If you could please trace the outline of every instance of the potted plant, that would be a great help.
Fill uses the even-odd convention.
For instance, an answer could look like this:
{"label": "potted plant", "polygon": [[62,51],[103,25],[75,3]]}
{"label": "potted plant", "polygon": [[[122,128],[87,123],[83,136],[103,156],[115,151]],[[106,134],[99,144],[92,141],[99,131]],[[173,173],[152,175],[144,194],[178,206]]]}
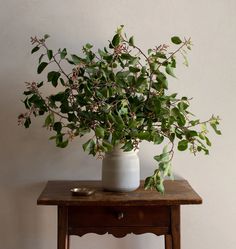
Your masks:
{"label": "potted plant", "polygon": [[[92,136],[83,146],[84,151],[94,156],[101,158],[105,157],[103,165],[103,179],[105,183],[108,178],[116,181],[122,180],[127,171],[135,176],[133,180],[128,176],[128,181],[135,181],[129,186],[120,186],[112,190],[131,190],[137,188],[139,184],[139,162],[136,155],[140,142],[146,140],[157,145],[165,143],[162,153],[154,157],[157,167],[152,176],[147,177],[145,181],[145,189],[154,188],[160,192],[164,192],[163,179],[167,177],[172,177],[172,169],[171,162],[176,146],[179,151],[190,150],[194,155],[198,152],[208,153],[208,147],[212,145],[207,135],[209,125],[217,134],[221,134],[218,128],[219,118],[213,115],[207,121],[200,121],[189,111],[190,101],[188,97],[181,97],[174,93],[169,93],[168,88],[169,77],[175,77],[174,71],[176,67],[178,55],[182,56],[184,64],[188,66],[186,55],[192,44],[190,39],[181,39],[176,36],[171,38],[173,51],[165,43],[144,52],[136,44],[132,35],[129,39],[123,31],[123,25],[117,30],[108,48],[100,49],[95,53],[91,44],[83,46],[81,55],[69,54],[66,48],[53,51],[47,45],[48,34],[42,38],[32,37],[31,42],[33,46],[32,53],[41,52],[38,62],[37,73],[40,74],[48,69],[47,76],[40,82],[26,82],[26,97],[23,101],[27,112],[20,114],[18,118],[19,123],[28,128],[31,123],[32,116],[45,116],[44,127],[54,131],[55,135],[49,138],[55,141],[57,147],[63,148],[77,136],[81,137],[88,133]],[[50,96],[45,96],[42,92],[42,87],[50,87],[55,88]],[[122,172],[118,173],[117,165],[125,165]],[[65,70],[65,63],[69,63],[71,70]],[[135,165],[132,169],[128,169],[130,165]],[[114,172],[120,177],[113,176]],[[122,155],[126,155],[127,161]],[[112,166],[116,167],[113,171]]]}

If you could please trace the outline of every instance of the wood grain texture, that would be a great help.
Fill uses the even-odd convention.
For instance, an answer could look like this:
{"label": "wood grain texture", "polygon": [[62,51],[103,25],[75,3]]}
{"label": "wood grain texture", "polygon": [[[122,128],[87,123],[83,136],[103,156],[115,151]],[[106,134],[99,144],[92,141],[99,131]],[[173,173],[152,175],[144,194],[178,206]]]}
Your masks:
{"label": "wood grain texture", "polygon": [[[37,201],[37,205],[55,205],[78,206],[140,206],[163,205],[172,205],[195,204],[201,204],[202,200],[200,196],[194,191],[186,180],[177,180],[173,181],[169,180],[164,181],[165,189],[165,194],[163,195],[154,190],[144,190],[143,186],[144,182],[142,180],[140,188],[135,191],[126,193],[112,192],[103,191],[101,181],[49,181]],[[77,187],[87,187],[97,189],[94,195],[87,197],[72,196],[70,190],[70,189]]]}
{"label": "wood grain texture", "polygon": [[[138,227],[142,226],[146,227],[150,226],[155,227],[170,227],[171,221],[170,222],[171,214],[171,208],[168,206],[148,206],[120,207],[96,207],[96,208],[89,206],[88,207],[84,206],[79,207],[73,206],[68,208],[68,221],[69,227],[101,227],[101,222],[103,227]],[[120,218],[120,214],[122,214],[122,218]]]}

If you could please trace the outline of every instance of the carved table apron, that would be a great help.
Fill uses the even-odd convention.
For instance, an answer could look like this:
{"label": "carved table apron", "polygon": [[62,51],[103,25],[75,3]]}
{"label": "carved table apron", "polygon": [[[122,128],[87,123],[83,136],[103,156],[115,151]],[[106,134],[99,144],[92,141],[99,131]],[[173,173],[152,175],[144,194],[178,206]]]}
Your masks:
{"label": "carved table apron", "polygon": [[[143,187],[143,180],[139,189],[135,191],[127,193],[116,193],[103,191],[101,185],[101,181],[49,181],[37,201],[39,205],[58,205],[58,249],[69,249],[69,235],[76,235],[81,236],[87,233],[92,233],[103,234],[108,233],[112,234],[116,237],[122,237],[130,233],[139,234],[148,233],[152,233],[165,236],[165,249],[180,249],[180,206],[186,204],[201,204],[203,199],[193,190],[186,180],[179,180],[171,181],[167,180],[165,184],[166,193],[163,195],[153,190],[145,191]],[[96,189],[95,195],[86,197],[76,196],[72,196],[70,192],[71,188],[84,186]]]}

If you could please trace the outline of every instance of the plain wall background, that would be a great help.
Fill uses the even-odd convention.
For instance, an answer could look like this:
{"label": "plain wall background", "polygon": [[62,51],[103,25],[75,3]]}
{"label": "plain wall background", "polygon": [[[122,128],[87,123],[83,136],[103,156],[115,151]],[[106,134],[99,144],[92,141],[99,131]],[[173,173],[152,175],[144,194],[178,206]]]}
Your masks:
{"label": "plain wall background", "polygon": [[[52,179],[100,179],[101,162],[84,154],[81,148],[82,141],[75,140],[64,150],[56,148],[53,142],[48,140],[49,132],[41,128],[43,123],[37,119],[28,130],[17,126],[17,115],[25,109],[20,102],[25,82],[39,79],[36,73],[37,56],[31,56],[30,36],[48,33],[51,37],[49,43],[52,48],[66,47],[73,53],[78,52],[84,43],[91,42],[97,47],[107,45],[107,39],[111,39],[117,26],[124,23],[127,34],[135,36],[136,44],[145,49],[168,41],[172,35],[191,36],[194,44],[193,50],[189,55],[190,65],[187,69],[179,64],[177,73],[179,80],[170,81],[170,88],[192,98],[193,112],[204,120],[214,113],[220,115],[222,122],[222,136],[211,136],[213,145],[209,156],[199,155],[195,157],[188,152],[175,154],[174,171],[186,178],[203,198],[204,202],[202,206],[187,206],[182,208],[182,249],[235,249],[236,245],[235,227],[236,221],[236,152],[235,140],[236,106],[235,96],[236,92],[235,74],[236,70],[236,14],[236,0],[201,0],[197,1],[181,0],[148,0],[144,1],[126,0],[109,1],[105,0],[50,0],[46,1],[32,0],[0,0],[0,153],[0,249],[39,249],[56,248],[56,207],[36,206],[36,200],[47,180]],[[92,234],[72,239],[72,248],[122,249],[135,248],[163,248],[163,239],[150,234],[137,236],[129,235],[122,239],[116,239],[109,235],[100,236]],[[142,163],[142,179],[151,174],[154,167],[152,156],[161,149],[144,142],[139,153]]]}

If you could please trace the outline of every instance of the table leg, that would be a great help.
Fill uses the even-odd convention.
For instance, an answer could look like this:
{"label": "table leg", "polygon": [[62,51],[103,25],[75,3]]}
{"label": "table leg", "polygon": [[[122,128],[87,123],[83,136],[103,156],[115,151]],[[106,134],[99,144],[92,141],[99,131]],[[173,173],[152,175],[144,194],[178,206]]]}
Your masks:
{"label": "table leg", "polygon": [[172,249],[180,249],[181,247],[181,241],[180,224],[180,207],[179,205],[177,206],[172,206],[171,209],[171,225]]}
{"label": "table leg", "polygon": [[165,235],[165,249],[172,249],[172,236],[168,234],[169,235]]}
{"label": "table leg", "polygon": [[57,247],[59,249],[69,249],[69,242],[68,225],[68,211],[67,207],[63,206],[58,206],[58,230]]}
{"label": "table leg", "polygon": [[171,209],[171,234],[169,234],[165,235],[165,249],[179,249],[181,248],[180,239],[180,206],[172,206]]}

